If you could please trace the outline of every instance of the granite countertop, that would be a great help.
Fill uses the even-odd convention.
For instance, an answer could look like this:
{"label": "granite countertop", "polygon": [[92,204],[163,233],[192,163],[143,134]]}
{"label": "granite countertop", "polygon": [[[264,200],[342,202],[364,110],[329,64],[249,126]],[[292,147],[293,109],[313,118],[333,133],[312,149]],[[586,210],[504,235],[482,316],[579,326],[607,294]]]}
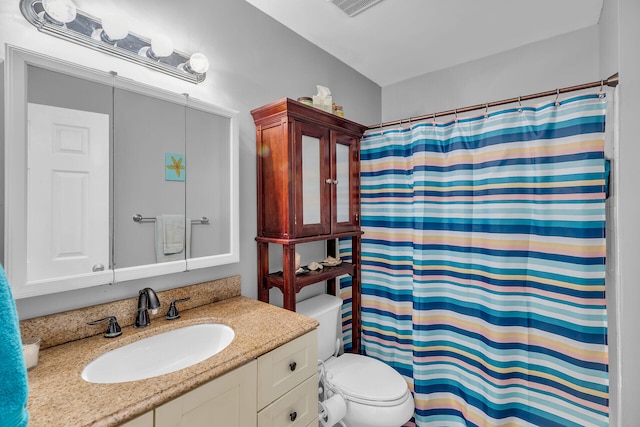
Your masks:
{"label": "granite countertop", "polygon": [[[184,311],[178,320],[152,319],[150,326],[143,329],[136,329],[131,326],[122,328],[123,334],[115,339],[107,339],[100,335],[74,341],[41,350],[37,367],[29,372],[29,399],[30,427],[45,426],[115,426],[141,415],[279,346],[296,338],[317,327],[316,321],[296,313],[241,296],[232,298]],[[204,361],[176,372],[149,379],[117,384],[95,384],[84,381],[81,377],[81,372],[85,365],[99,355],[113,349],[149,336],[187,325],[210,322],[226,324],[234,329],[235,337],[231,344],[221,352]]]}

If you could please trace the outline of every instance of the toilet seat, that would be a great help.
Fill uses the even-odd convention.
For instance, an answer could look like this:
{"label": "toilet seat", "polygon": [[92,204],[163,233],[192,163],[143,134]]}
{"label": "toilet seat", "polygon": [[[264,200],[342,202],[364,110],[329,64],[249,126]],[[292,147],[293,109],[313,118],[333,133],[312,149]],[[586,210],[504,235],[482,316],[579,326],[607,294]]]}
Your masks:
{"label": "toilet seat", "polygon": [[383,407],[400,405],[412,396],[406,382],[402,376],[390,366],[380,361],[370,357],[350,353],[346,353],[336,358],[331,358],[325,363],[327,376],[332,385],[339,389],[345,399],[365,405]]}

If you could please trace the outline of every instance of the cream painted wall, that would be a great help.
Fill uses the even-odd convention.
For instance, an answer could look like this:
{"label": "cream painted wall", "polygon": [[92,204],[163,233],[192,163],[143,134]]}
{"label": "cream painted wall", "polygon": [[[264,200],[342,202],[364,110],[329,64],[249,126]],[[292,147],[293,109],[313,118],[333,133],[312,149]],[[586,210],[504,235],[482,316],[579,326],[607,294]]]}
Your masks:
{"label": "cream painted wall", "polygon": [[[6,43],[103,70],[116,70],[119,75],[179,93],[187,92],[192,97],[237,110],[240,114],[240,263],[213,268],[26,299],[17,302],[20,318],[24,319],[137,295],[138,290],[146,286],[161,290],[238,274],[242,275],[242,294],[256,299],[257,258],[255,238],[256,224],[255,128],[249,110],[283,97],[295,98],[315,94],[317,83],[331,88],[335,102],[343,105],[347,118],[366,124],[378,121],[380,116],[381,90],[379,86],[262,13],[244,1],[230,0],[176,2],[160,2],[149,0],[126,2],[114,0],[74,0],[78,7],[98,16],[105,10],[116,8],[130,17],[132,30],[151,37],[155,32],[163,32],[174,40],[176,48],[190,52],[203,51],[212,63],[204,84],[195,85],[39,32],[21,16],[18,0],[2,0],[0,4],[0,46]],[[6,53],[2,47],[0,61]]]}

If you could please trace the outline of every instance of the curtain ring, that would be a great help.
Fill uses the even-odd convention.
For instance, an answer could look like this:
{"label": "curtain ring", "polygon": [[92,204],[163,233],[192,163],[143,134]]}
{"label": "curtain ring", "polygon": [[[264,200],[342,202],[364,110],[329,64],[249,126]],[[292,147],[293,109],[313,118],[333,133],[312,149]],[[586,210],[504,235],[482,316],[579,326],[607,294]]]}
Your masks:
{"label": "curtain ring", "polygon": [[523,112],[521,101],[521,96],[518,96],[518,106],[519,104],[518,112],[521,113]]}
{"label": "curtain ring", "polygon": [[409,126],[409,130],[412,130],[412,119],[410,115],[408,119]]}
{"label": "curtain ring", "polygon": [[433,113],[432,127],[433,125],[435,128],[436,124],[436,113]]}
{"label": "curtain ring", "polygon": [[454,109],[455,119],[456,124],[458,121],[458,116],[457,109]]}
{"label": "curtain ring", "polygon": [[560,105],[559,99],[560,89],[557,89],[556,92],[556,97],[554,103],[554,104],[556,107]]}
{"label": "curtain ring", "polygon": [[600,99],[604,98],[604,80],[601,80],[601,84],[600,88],[599,97]]}
{"label": "curtain ring", "polygon": [[485,106],[485,111],[484,118],[488,118],[488,103],[486,103]]}

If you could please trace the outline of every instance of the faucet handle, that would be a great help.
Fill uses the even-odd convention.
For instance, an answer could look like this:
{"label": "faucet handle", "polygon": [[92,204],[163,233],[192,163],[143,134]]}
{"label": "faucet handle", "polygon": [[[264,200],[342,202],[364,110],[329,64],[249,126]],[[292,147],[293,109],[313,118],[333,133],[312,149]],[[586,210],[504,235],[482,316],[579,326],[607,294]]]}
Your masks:
{"label": "faucet handle", "polygon": [[180,316],[175,304],[180,302],[184,302],[190,300],[190,297],[185,297],[187,298],[179,299],[175,300],[170,303],[170,306],[168,311],[165,317],[166,317],[167,320],[173,320],[179,318]]}
{"label": "faucet handle", "polygon": [[89,325],[96,325],[100,323],[104,322],[108,320],[109,324],[105,333],[103,337],[109,338],[113,338],[122,335],[121,327],[119,325],[115,316],[108,316],[108,317],[90,322],[86,323]]}

